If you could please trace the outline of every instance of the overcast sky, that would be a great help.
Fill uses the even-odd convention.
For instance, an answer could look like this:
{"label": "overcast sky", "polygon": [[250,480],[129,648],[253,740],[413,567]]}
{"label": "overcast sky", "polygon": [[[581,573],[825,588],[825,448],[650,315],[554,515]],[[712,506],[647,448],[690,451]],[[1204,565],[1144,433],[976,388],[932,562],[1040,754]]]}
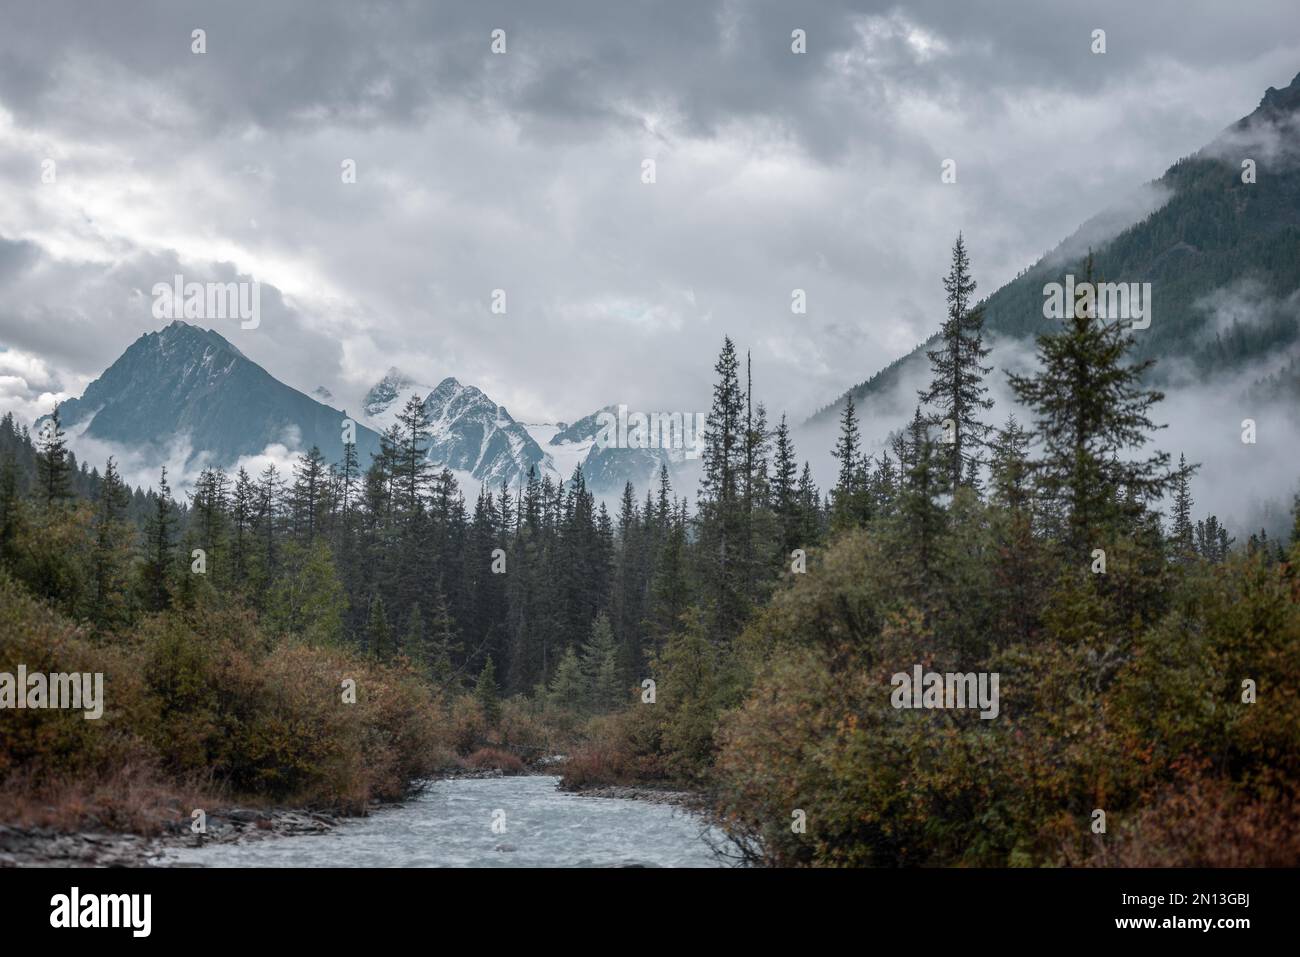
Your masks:
{"label": "overcast sky", "polygon": [[[1202,145],[1300,70],[1300,22],[1294,2],[1104,1],[1068,5],[1021,0],[992,3],[584,2],[228,2],[4,3],[0,52],[0,405],[31,417],[59,395],[76,395],[139,335],[157,329],[150,288],[180,272],[188,279],[253,278],[263,285],[261,326],[208,322],[273,374],[305,392],[324,384],[348,407],[392,364],[431,385],[449,374],[480,387],[522,421],[573,420],[611,402],[649,410],[706,409],[714,359],[724,333],[753,353],[757,397],[799,419],[933,333],[942,318],[942,276],[954,234],[964,230],[982,293],[991,292],[1094,214]],[[808,314],[791,314],[791,290],[806,289]],[[957,160],[957,184],[941,183],[941,163]],[[1106,30],[1106,54],[1091,53],[1092,30]],[[806,30],[807,53],[791,52],[793,29]],[[506,290],[506,315],[489,310],[496,288]],[[206,54],[192,53],[193,30],[206,30]],[[492,53],[492,30],[505,30],[506,53]],[[644,159],[655,160],[656,183],[641,182]],[[346,159],[356,161],[356,184],[341,181]]]}

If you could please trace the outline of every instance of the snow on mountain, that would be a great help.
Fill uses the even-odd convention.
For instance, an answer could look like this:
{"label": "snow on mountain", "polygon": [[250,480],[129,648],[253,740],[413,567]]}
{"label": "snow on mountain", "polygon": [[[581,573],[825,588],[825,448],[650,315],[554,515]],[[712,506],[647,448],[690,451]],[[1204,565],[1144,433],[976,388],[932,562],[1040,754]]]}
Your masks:
{"label": "snow on mountain", "polygon": [[566,481],[571,478],[575,468],[585,463],[594,443],[594,434],[585,438],[576,440],[559,438],[569,427],[561,424],[526,424],[525,428],[533,439],[545,452],[546,466],[553,479],[560,478]]}
{"label": "snow on mountain", "polygon": [[463,384],[453,377],[447,377],[423,401],[430,424],[429,460],[436,464],[465,471],[478,480],[495,486],[504,481],[514,485],[524,481],[531,466],[541,473],[545,465],[545,454],[525,428],[511,417],[505,407],[498,405],[476,387]]}
{"label": "snow on mountain", "polygon": [[[573,464],[581,464],[587,486],[599,497],[608,498],[620,495],[629,480],[640,497],[648,487],[657,486],[661,468],[666,465],[672,482],[678,491],[693,491],[698,469],[683,448],[597,446],[597,438],[602,429],[602,414],[619,415],[618,407],[611,404],[563,428],[558,428],[544,447],[557,462],[563,457],[567,467],[565,478],[572,474]],[[662,440],[671,441],[671,436],[661,434]]]}
{"label": "snow on mountain", "polygon": [[[205,461],[229,467],[243,456],[256,455],[275,444],[293,453],[317,446],[331,463],[341,460],[344,413],[278,381],[216,332],[178,321],[138,339],[78,397],[60,405],[60,418],[70,434],[135,450],[161,450],[184,438],[194,457],[202,456]],[[363,461],[378,447],[378,435],[364,427],[357,429],[357,446]]]}
{"label": "snow on mountain", "polygon": [[[333,397],[320,387],[310,397],[278,381],[217,333],[178,321],[138,339],[79,397],[60,406],[62,421],[71,436],[140,451],[142,462],[152,467],[162,461],[228,465],[276,446],[289,456],[317,445],[330,463],[342,458],[341,427],[346,413],[325,402]],[[522,424],[480,390],[450,377],[431,388],[394,367],[365,394],[357,430],[359,459],[364,469],[379,446],[379,433],[392,426],[411,396],[421,400],[430,423],[429,459],[435,466],[450,468],[468,497],[481,486],[520,485],[532,467],[539,478],[568,481],[580,465],[592,492],[602,499],[615,499],[630,480],[640,495],[657,480],[660,465],[666,461],[676,476],[679,453],[657,449],[598,448],[599,417],[601,410],[571,424]]]}
{"label": "snow on mountain", "polygon": [[516,486],[525,480],[530,467],[535,468],[539,476],[546,474],[549,467],[546,455],[525,427],[512,418],[505,407],[497,404],[480,390],[449,376],[436,386],[429,386],[394,367],[366,393],[362,406],[366,424],[381,433],[396,423],[402,410],[413,396],[422,402],[430,424],[428,460],[436,466],[450,469],[468,496],[484,483],[496,489],[503,481]]}
{"label": "snow on mountain", "polygon": [[416,397],[423,401],[435,387],[418,382],[393,366],[379,382],[372,387],[362,400],[362,411],[367,425],[382,434],[396,422],[398,416],[410,398]]}

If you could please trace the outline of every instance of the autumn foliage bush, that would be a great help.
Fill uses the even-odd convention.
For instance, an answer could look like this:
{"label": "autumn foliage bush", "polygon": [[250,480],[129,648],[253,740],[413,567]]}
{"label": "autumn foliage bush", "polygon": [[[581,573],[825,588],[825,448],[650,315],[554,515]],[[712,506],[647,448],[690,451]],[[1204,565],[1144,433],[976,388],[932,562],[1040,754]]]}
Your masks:
{"label": "autumn foliage bush", "polygon": [[518,774],[524,772],[524,762],[517,756],[509,752],[494,748],[480,748],[465,758],[464,762],[467,767],[479,770],[490,769],[499,770],[508,774]]}
{"label": "autumn foliage bush", "polygon": [[594,718],[587,723],[578,744],[568,754],[561,787],[573,790],[604,785],[637,783],[666,784],[675,788],[700,789],[712,777],[717,723],[728,707],[739,702],[743,690],[736,661],[708,639],[699,617],[685,622],[652,660],[650,670],[658,677],[654,701],[641,700],[622,711]]}
{"label": "autumn foliage bush", "polygon": [[577,791],[600,786],[663,782],[670,779],[663,756],[661,715],[648,705],[634,707],[630,710],[594,719],[588,724],[585,738],[567,753],[561,783],[561,788]]}
{"label": "autumn foliage bush", "polygon": [[[745,703],[723,716],[712,788],[716,815],[742,856],[756,863],[817,866],[1300,865],[1297,793],[1300,769],[1300,588],[1295,564],[1256,554],[1235,554],[1221,566],[1195,562],[1171,572],[1158,606],[1132,615],[1099,578],[1063,574],[1041,598],[1043,627],[1027,640],[993,640],[975,657],[936,636],[928,619],[878,586],[884,561],[868,532],[854,532],[830,547],[823,572],[799,577],[754,620],[739,643],[753,675]],[[926,670],[1000,673],[1000,715],[989,721],[970,710],[913,710],[892,708],[890,676],[920,663]],[[1257,703],[1242,700],[1247,678],[1255,683]],[[1106,812],[1106,833],[1091,827],[1097,809]],[[791,827],[795,811],[804,811],[805,832]]]}
{"label": "autumn foliage bush", "polygon": [[1092,867],[1294,867],[1300,859],[1300,790],[1293,781],[1278,780],[1262,788],[1250,789],[1236,782],[1206,773],[1204,769],[1190,763],[1177,778],[1108,835],[1095,835],[1082,850],[1072,841],[1062,851],[1068,863]]}
{"label": "autumn foliage bush", "polygon": [[[26,710],[7,712],[0,726],[0,783],[18,808],[21,795],[52,797],[90,793],[88,782],[113,779],[124,766],[133,768],[134,790],[119,787],[120,794],[201,788],[207,793],[240,800],[304,804],[358,812],[373,799],[397,798],[411,782],[451,762],[449,730],[430,687],[404,664],[381,664],[350,651],[267,638],[250,612],[200,601],[193,607],[150,616],[121,639],[93,638],[0,573],[0,671],[16,672],[20,662],[31,672],[104,672],[104,714],[99,720],[85,720],[80,710]],[[355,682],[355,703],[343,702],[345,679]]]}

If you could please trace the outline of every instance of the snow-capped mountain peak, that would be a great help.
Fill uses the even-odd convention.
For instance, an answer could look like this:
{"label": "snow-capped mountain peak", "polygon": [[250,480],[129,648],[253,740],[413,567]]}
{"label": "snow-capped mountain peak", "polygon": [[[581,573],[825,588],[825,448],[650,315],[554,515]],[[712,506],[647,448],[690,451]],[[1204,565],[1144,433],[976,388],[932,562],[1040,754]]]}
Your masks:
{"label": "snow-capped mountain peak", "polygon": [[432,387],[421,383],[395,367],[391,367],[385,375],[367,392],[362,401],[362,412],[370,426],[380,432],[385,431],[395,423],[399,414],[412,396],[422,399],[432,391]]}
{"label": "snow-capped mountain peak", "polygon": [[463,384],[453,377],[447,377],[423,401],[430,424],[431,437],[429,459],[437,464],[468,473],[480,481],[495,485],[504,480],[514,485],[525,479],[529,468],[535,468],[539,475],[545,470],[545,455],[526,428],[514,420],[505,407],[494,402],[478,388]]}
{"label": "snow-capped mountain peak", "polygon": [[[341,459],[343,413],[278,381],[218,333],[177,320],[161,330],[141,336],[79,396],[60,405],[61,418],[69,433],[139,452],[141,460],[154,465],[162,460],[149,451],[183,439],[196,457],[228,467],[244,456],[257,454],[274,444],[294,453],[317,445],[330,462]],[[378,446],[378,436],[363,427],[357,431],[358,452],[365,457]]]}
{"label": "snow-capped mountain peak", "polygon": [[465,486],[484,483],[495,486],[504,481],[514,486],[525,480],[530,466],[540,476],[547,471],[546,455],[526,429],[512,418],[505,406],[499,405],[478,388],[449,376],[433,387],[421,384],[416,378],[393,367],[366,395],[363,406],[368,425],[382,433],[392,427],[412,395],[422,401],[430,426],[430,442],[428,458],[434,465],[451,469]]}

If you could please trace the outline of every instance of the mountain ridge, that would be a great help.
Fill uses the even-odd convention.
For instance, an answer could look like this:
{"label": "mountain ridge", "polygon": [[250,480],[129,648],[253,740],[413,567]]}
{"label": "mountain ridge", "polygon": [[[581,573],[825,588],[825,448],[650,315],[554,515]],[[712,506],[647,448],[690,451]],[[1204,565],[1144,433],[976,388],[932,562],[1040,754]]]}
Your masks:
{"label": "mountain ridge", "polygon": [[[140,335],[81,395],[60,404],[60,418],[66,429],[77,429],[93,439],[136,447],[161,449],[179,436],[187,437],[194,456],[205,453],[224,466],[278,444],[295,451],[317,446],[328,460],[342,459],[343,422],[348,415],[278,380],[215,331],[176,320],[161,330]],[[356,432],[357,453],[364,458],[379,448],[379,435],[358,422]]]}
{"label": "mountain ridge", "polygon": [[[1151,281],[1156,288],[1151,328],[1137,334],[1136,358],[1158,357],[1153,381],[1159,382],[1185,363],[1198,375],[1239,367],[1269,349],[1294,345],[1300,338],[1291,298],[1300,288],[1300,173],[1294,160],[1300,153],[1300,75],[1283,89],[1268,88],[1255,111],[1231,124],[1200,150],[1173,163],[1151,186],[1169,193],[1159,206],[1093,248],[1097,276],[1116,282]],[[1042,314],[1042,286],[1070,274],[1081,275],[1086,249],[1073,248],[1105,211],[1092,217],[1024,271],[983,299],[985,337],[1024,342],[1054,327]],[[802,425],[823,427],[839,415],[849,394],[859,404],[900,388],[906,376],[929,369],[925,351],[936,342],[937,333],[813,413]],[[1206,301],[1215,292],[1252,279],[1260,283],[1263,311],[1223,337]],[[1240,160],[1257,159],[1257,182],[1243,183]]]}

